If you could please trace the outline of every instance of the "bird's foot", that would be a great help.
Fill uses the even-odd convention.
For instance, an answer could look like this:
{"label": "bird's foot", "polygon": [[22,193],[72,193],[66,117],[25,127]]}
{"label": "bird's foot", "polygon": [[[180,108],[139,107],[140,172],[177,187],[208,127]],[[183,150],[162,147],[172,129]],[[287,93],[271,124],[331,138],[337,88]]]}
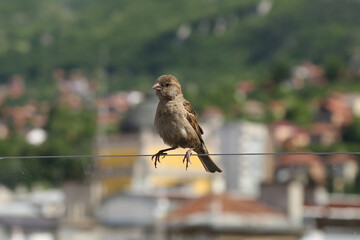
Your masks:
{"label": "bird's foot", "polygon": [[160,163],[160,157],[163,156],[163,158],[168,154],[164,152],[176,149],[176,147],[172,147],[170,148],[164,149],[159,151],[159,152],[154,155],[153,155],[151,159],[153,160],[155,157],[155,160],[154,165],[156,169],[157,167],[157,163]]}
{"label": "bird's foot", "polygon": [[191,165],[191,163],[190,158],[192,154],[192,149],[188,149],[190,150],[187,150],[183,159],[183,164],[186,160],[186,171],[190,162]]}
{"label": "bird's foot", "polygon": [[160,160],[161,155],[163,159],[164,157],[168,154],[162,151],[159,151],[159,152],[154,155],[153,155],[151,159],[153,160],[155,157],[154,165],[156,169],[157,167],[157,163],[161,163]]}

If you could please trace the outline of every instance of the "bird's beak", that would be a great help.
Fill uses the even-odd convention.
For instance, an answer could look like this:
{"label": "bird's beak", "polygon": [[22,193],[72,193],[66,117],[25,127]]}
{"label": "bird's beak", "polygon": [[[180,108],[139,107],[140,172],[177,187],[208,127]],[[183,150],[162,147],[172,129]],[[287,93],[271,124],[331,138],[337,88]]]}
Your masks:
{"label": "bird's beak", "polygon": [[152,89],[159,90],[163,89],[162,88],[159,83],[155,83],[157,84],[153,85]]}

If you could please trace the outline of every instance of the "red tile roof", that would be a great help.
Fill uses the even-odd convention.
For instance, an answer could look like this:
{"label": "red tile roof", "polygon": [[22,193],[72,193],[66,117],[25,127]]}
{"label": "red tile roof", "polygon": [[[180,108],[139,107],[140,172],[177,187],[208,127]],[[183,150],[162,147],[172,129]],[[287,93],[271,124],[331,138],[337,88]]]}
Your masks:
{"label": "red tile roof", "polygon": [[316,182],[321,184],[325,182],[326,175],[325,172],[325,166],[323,160],[320,156],[316,155],[284,155],[279,157],[279,161],[277,162],[277,166],[280,167],[305,166],[308,172]]}
{"label": "red tile roof", "polygon": [[345,164],[351,162],[356,162],[356,156],[348,154],[338,154],[336,155],[331,155],[327,157],[327,159],[326,163],[329,164]]}
{"label": "red tile roof", "polygon": [[325,133],[330,133],[328,132],[335,134],[335,135],[339,135],[339,128],[332,124],[330,123],[318,122],[311,125],[310,130],[310,134],[313,135],[321,135]]}
{"label": "red tile roof", "polygon": [[334,119],[336,120],[338,125],[343,126],[349,125],[353,120],[353,115],[350,107],[342,97],[338,94],[332,94],[334,95],[324,100],[322,104],[321,104],[323,108],[335,115],[337,119]]}
{"label": "red tile roof", "polygon": [[[277,163],[278,166],[291,165],[309,165],[307,166],[314,165],[323,165],[321,157],[316,155],[284,155],[279,157],[279,161]],[[298,151],[299,153],[302,151]],[[303,152],[306,153],[308,152]]]}
{"label": "red tile roof", "polygon": [[216,211],[223,213],[229,213],[242,215],[246,215],[250,214],[255,215],[268,214],[272,214],[281,216],[285,216],[284,213],[279,210],[266,205],[258,201],[250,199],[240,199],[236,197],[232,196],[228,194],[223,194],[221,195],[208,195],[195,200],[190,201],[184,204],[177,208],[168,215],[169,219],[177,219],[186,218],[194,214]]}

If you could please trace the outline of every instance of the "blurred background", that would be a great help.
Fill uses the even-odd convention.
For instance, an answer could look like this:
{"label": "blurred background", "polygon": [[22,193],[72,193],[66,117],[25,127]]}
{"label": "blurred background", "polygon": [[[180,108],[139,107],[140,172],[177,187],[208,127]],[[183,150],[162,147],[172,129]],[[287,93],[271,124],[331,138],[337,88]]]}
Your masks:
{"label": "blurred background", "polygon": [[[130,239],[179,240],[183,239],[252,240],[360,240],[360,189],[359,154],[345,154],[360,151],[360,2],[356,0],[241,0],[185,0],[181,1],[147,0],[24,0],[0,1],[0,156],[0,165],[0,240],[95,240]],[[166,156],[155,170],[151,158],[137,155],[152,154],[166,147],[152,126],[158,100],[151,87],[161,74],[173,74],[181,81],[184,94],[199,114],[199,120],[205,132],[204,138],[211,153],[230,153],[303,152],[309,155],[245,155],[212,157],[223,170],[222,174],[210,174],[205,171],[196,156],[192,156],[192,163],[186,172],[182,157]],[[75,155],[135,155],[128,157],[60,157]],[[28,156],[60,156],[56,158],[41,158]],[[310,155],[317,152],[329,152],[323,155]],[[180,149],[173,152],[183,154],[186,150]]]}

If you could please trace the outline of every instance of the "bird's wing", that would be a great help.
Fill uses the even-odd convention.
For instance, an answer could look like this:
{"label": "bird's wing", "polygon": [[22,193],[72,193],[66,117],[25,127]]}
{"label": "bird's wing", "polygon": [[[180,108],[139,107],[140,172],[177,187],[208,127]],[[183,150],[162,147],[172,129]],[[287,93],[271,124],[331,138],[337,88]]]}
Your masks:
{"label": "bird's wing", "polygon": [[184,100],[183,104],[186,111],[187,111],[187,115],[186,117],[189,122],[193,128],[196,132],[199,137],[201,142],[203,142],[201,135],[203,134],[203,130],[202,129],[197,122],[196,115],[197,117],[197,114],[190,104],[187,100]]}

